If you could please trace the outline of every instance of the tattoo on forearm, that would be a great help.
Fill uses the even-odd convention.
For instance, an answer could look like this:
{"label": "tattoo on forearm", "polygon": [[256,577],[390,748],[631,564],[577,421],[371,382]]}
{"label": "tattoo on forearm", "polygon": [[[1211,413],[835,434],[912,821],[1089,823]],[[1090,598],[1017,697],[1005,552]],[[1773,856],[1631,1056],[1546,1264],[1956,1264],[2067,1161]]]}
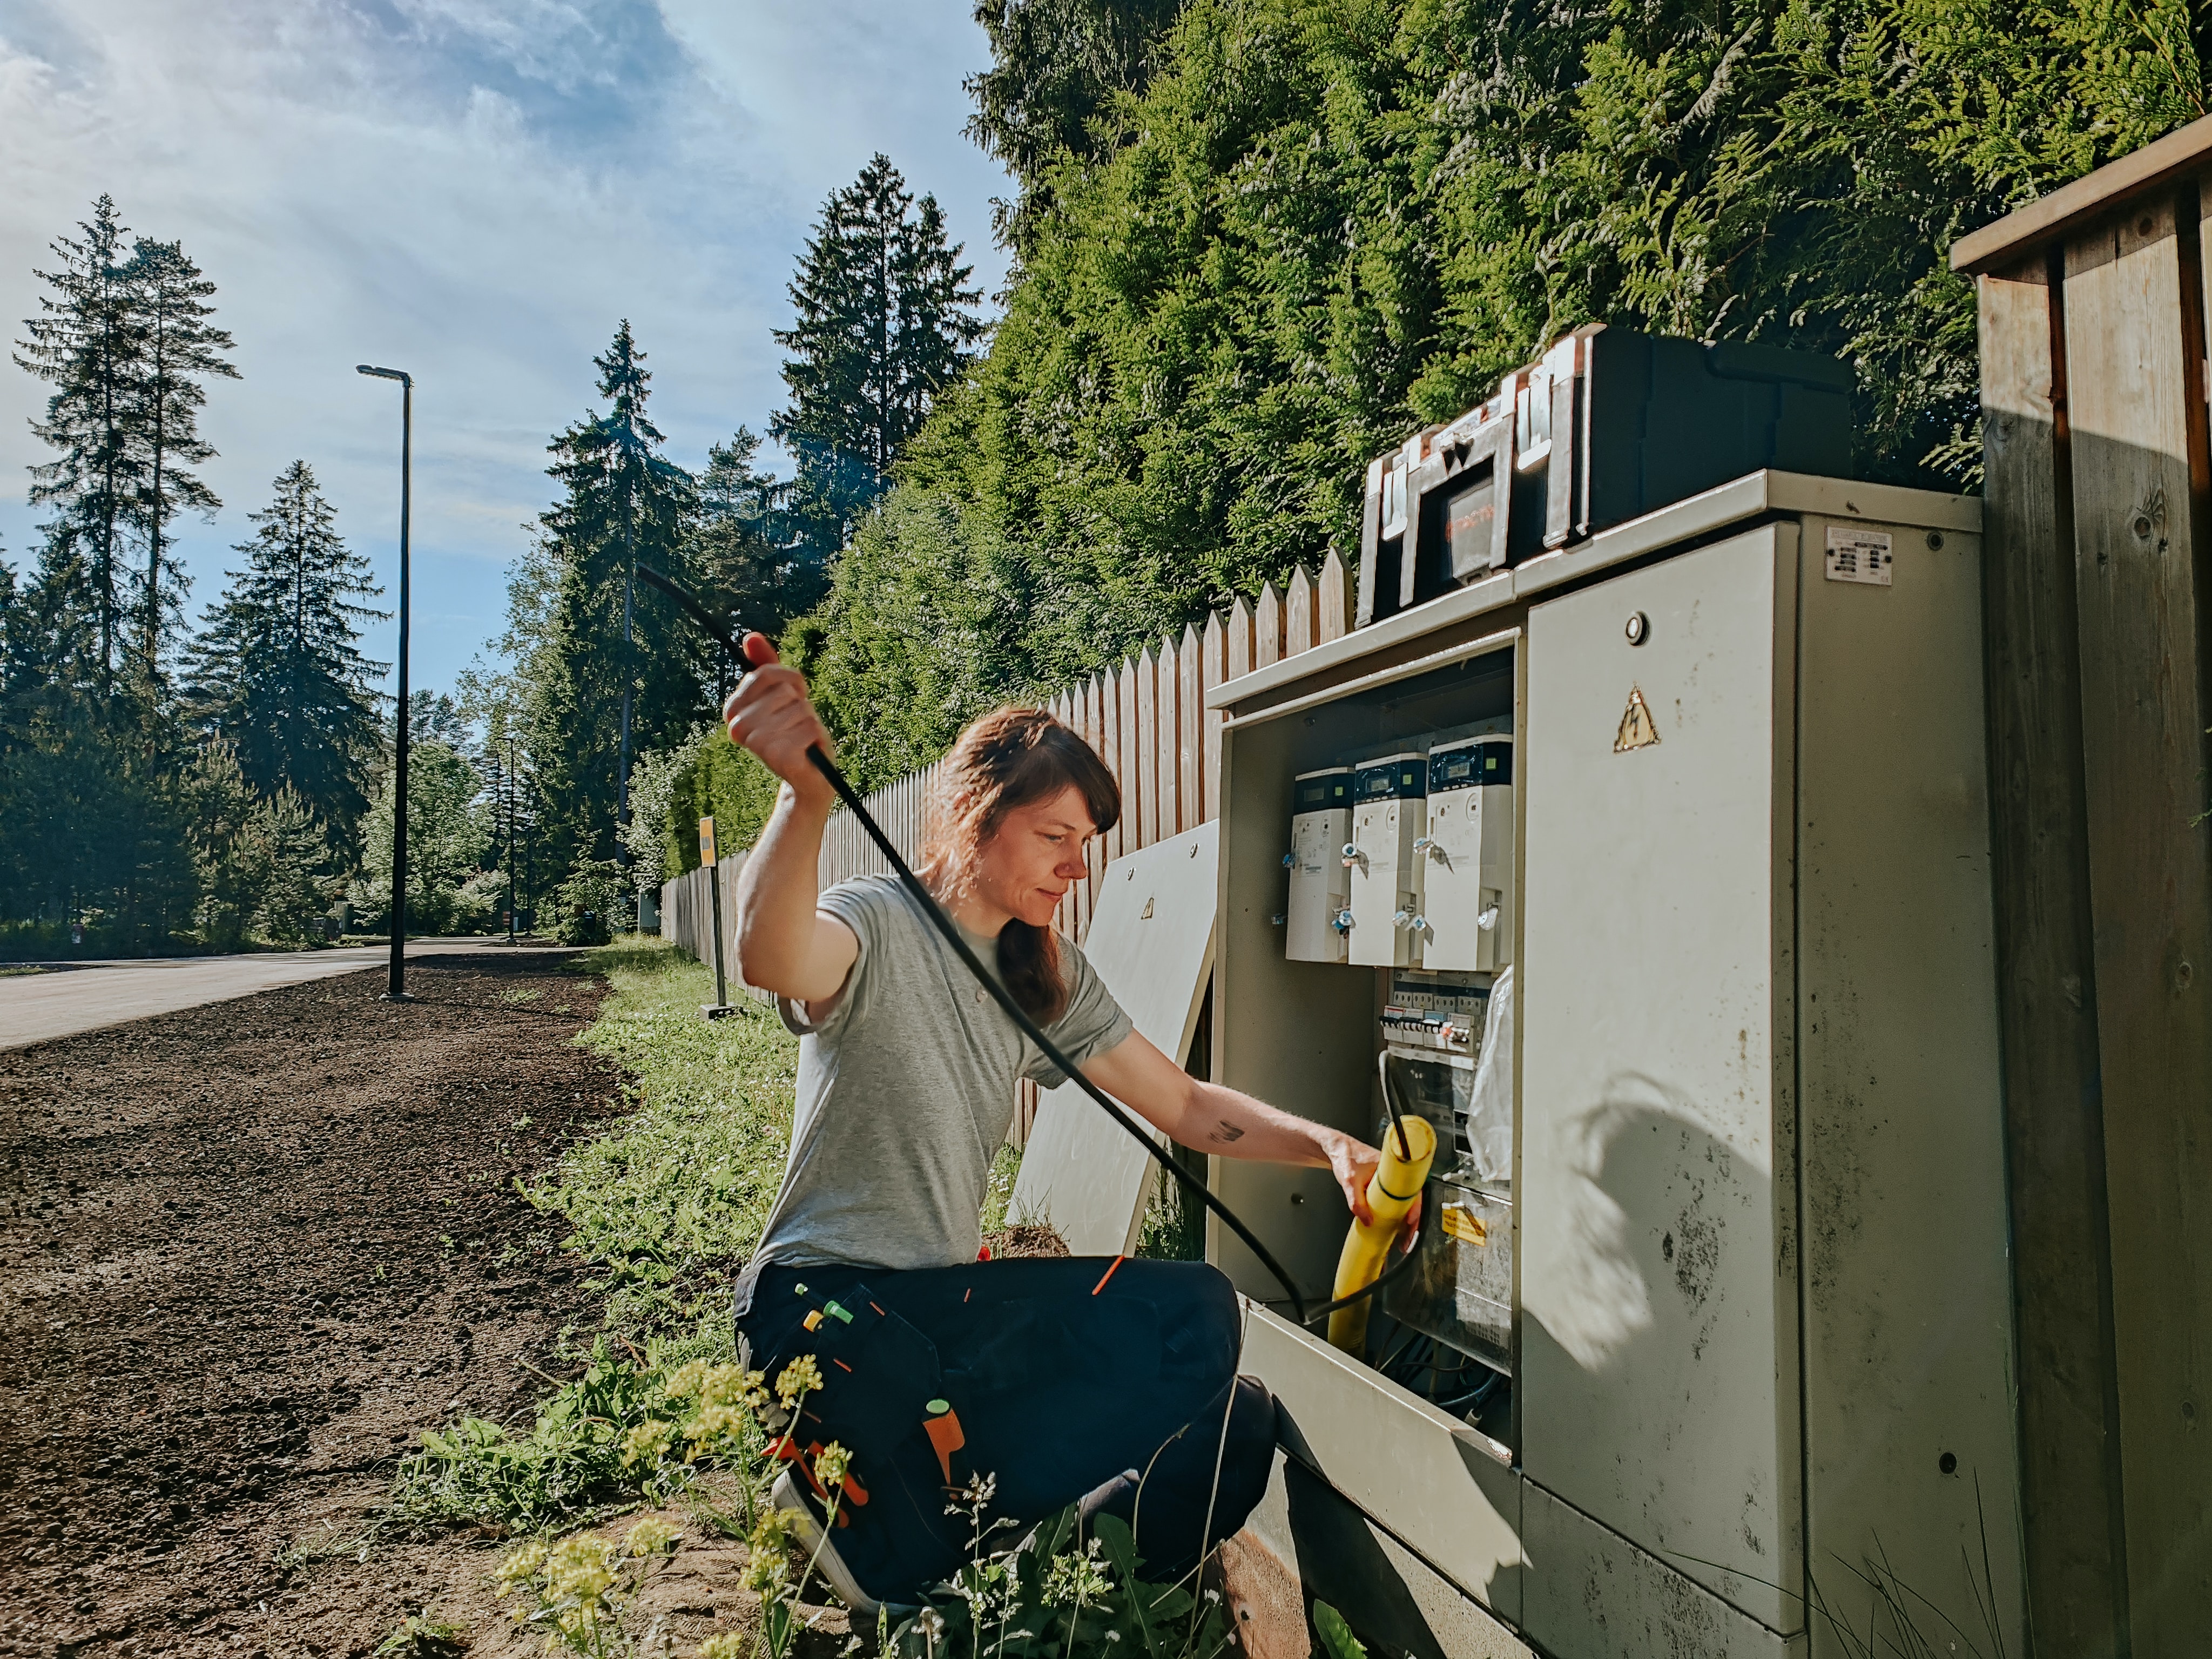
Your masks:
{"label": "tattoo on forearm", "polygon": [[1226,1120],[1220,1120],[1217,1128],[1207,1136],[1212,1140],[1224,1144],[1232,1143],[1241,1139],[1246,1132],[1243,1127],[1236,1125]]}

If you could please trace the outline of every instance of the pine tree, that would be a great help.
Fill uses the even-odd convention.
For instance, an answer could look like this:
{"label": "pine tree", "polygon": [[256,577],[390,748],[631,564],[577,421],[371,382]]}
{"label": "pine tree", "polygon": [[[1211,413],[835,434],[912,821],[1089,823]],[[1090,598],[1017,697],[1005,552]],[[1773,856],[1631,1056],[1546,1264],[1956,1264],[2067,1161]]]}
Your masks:
{"label": "pine tree", "polygon": [[[408,926],[419,934],[450,932],[458,921],[481,921],[483,906],[468,896],[472,886],[481,894],[483,860],[491,849],[493,817],[489,803],[481,799],[482,781],[469,762],[444,743],[433,741],[411,752],[408,785]],[[386,768],[363,823],[362,872],[349,889],[356,910],[372,925],[389,925],[395,792],[392,769]]]}
{"label": "pine tree", "polygon": [[76,240],[61,236],[49,246],[60,261],[56,270],[33,272],[52,291],[40,296],[40,316],[27,319],[13,360],[55,389],[33,432],[58,453],[54,459],[33,466],[32,503],[55,503],[61,510],[46,526],[48,571],[73,586],[68,598],[83,606],[94,621],[100,690],[110,690],[119,665],[127,580],[125,539],[142,483],[143,453],[134,440],[145,343],[132,280],[123,256],[124,228],[112,198],[101,195]]}
{"label": "pine tree", "polygon": [[330,836],[303,798],[288,784],[261,802],[255,823],[266,861],[260,901],[253,915],[253,928],[263,937],[279,944],[302,944],[315,933],[318,921],[328,912],[331,895]]}
{"label": "pine tree", "polygon": [[1096,161],[1111,148],[1105,119],[1115,94],[1140,93],[1151,77],[1182,0],[976,0],[973,14],[989,40],[993,64],[963,83],[976,108],[964,127],[967,137],[1012,171],[1019,190],[1015,202],[994,201],[994,229],[1002,245],[1019,252],[1033,235],[1051,201],[1050,173],[1060,163]]}
{"label": "pine tree", "polygon": [[826,570],[783,505],[790,487],[757,469],[760,438],[742,425],[727,443],[710,446],[708,467],[699,479],[697,511],[687,555],[703,599],[741,627],[777,636],[789,620],[812,608],[827,590]]}
{"label": "pine tree", "polygon": [[203,377],[238,378],[238,372],[222,356],[234,346],[230,334],[209,324],[215,287],[183,251],[180,243],[139,239],[124,273],[139,348],[129,438],[137,463],[132,515],[147,544],[137,600],[142,659],[149,665],[158,660],[161,642],[182,605],[182,573],[170,547],[168,526],[179,511],[196,511],[211,519],[222,503],[189,468],[213,459],[217,452],[198,434],[198,414],[205,401]]}
{"label": "pine tree", "polygon": [[410,743],[439,742],[467,757],[470,747],[470,719],[463,705],[449,694],[421,690],[410,692]]}
{"label": "pine tree", "polygon": [[245,942],[249,925],[262,905],[270,875],[270,848],[261,830],[261,801],[247,779],[231,745],[217,738],[203,745],[183,783],[199,879],[193,924],[202,943],[220,951],[235,951]]}
{"label": "pine tree", "polygon": [[173,878],[190,878],[193,860],[181,834],[149,849],[138,845],[142,828],[165,836],[181,829],[131,747],[116,743],[100,698],[96,619],[82,601],[88,583],[76,550],[49,536],[28,578],[20,583],[6,570],[4,612],[0,614],[0,917],[59,929],[77,918],[113,923],[103,945],[137,940],[149,930],[147,916],[129,900],[134,892],[173,891],[175,879],[148,883],[140,866],[148,850],[166,853]]}
{"label": "pine tree", "polygon": [[382,744],[373,684],[386,665],[364,659],[357,648],[360,623],[387,616],[358,602],[381,592],[370,580],[368,562],[346,546],[307,462],[295,461],[276,479],[271,505],[251,516],[258,533],[234,550],[246,556],[246,568],[230,573],[225,596],[210,611],[189,659],[187,698],[201,726],[234,747],[244,777],[264,796],[289,785],[325,826],[344,838],[366,809],[370,771]]}
{"label": "pine tree", "polygon": [[664,438],[647,414],[650,375],[625,319],[606,353],[593,359],[607,413],[592,414],[555,437],[549,474],[563,486],[564,498],[541,517],[542,541],[511,590],[511,635],[518,644],[531,757],[548,805],[547,832],[558,867],[615,855],[625,808],[629,751],[674,742],[702,712],[702,666],[689,627],[655,592],[635,582],[637,563],[682,574],[696,489],[689,474],[659,453]]}
{"label": "pine tree", "polygon": [[529,897],[526,858],[539,814],[533,779],[528,770],[524,690],[514,676],[472,666],[457,677],[455,704],[469,724],[481,732],[477,764],[484,781],[484,798],[491,817],[494,840],[490,857],[511,879],[503,889],[518,908]]}
{"label": "pine tree", "polygon": [[[170,524],[180,511],[214,514],[221,501],[190,469],[216,454],[197,431],[206,376],[237,377],[223,354],[234,345],[228,333],[209,324],[214,287],[177,244],[138,238],[124,257],[125,228],[111,198],[102,195],[77,240],[62,237],[51,245],[60,265],[36,274],[49,288],[15,354],[16,363],[57,387],[33,432],[59,453],[33,469],[32,501],[60,508],[45,529],[62,570],[74,554],[79,589],[74,597],[96,619],[101,693],[111,690],[127,653],[149,678],[157,666],[161,642],[180,608],[183,574],[171,547]],[[132,568],[131,542],[143,547],[143,566]]]}
{"label": "pine tree", "polygon": [[788,290],[796,314],[793,326],[774,335],[788,354],[781,370],[792,403],[770,418],[770,434],[792,451],[796,465],[792,504],[817,557],[825,562],[848,544],[856,520],[887,488],[892,462],[927,416],[939,394],[962,373],[985,326],[975,313],[981,293],[967,286],[973,267],[958,264],[959,246],[948,244],[944,216],[933,195],[916,204],[897,169],[879,152],[866,165],[853,185],[831,193]]}

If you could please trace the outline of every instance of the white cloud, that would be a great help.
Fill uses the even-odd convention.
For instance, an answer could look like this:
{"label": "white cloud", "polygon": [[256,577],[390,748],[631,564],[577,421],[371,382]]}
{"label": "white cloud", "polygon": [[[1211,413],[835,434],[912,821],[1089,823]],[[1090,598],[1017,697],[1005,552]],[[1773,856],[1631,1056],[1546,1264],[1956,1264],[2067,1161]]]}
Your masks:
{"label": "white cloud", "polygon": [[[389,591],[396,558],[396,393],[353,374],[356,362],[388,362],[416,375],[415,682],[441,686],[500,626],[503,569],[546,497],[544,443],[592,401],[589,360],[628,315],[655,372],[655,414],[678,459],[693,461],[741,421],[760,428],[781,392],[769,330],[785,319],[784,283],[819,201],[880,149],[943,202],[988,288],[1001,277],[987,207],[1006,180],[959,133],[968,107],[959,82],[985,56],[965,0],[670,1],[662,8],[599,0],[208,0],[187,9],[143,0],[0,0],[0,134],[11,185],[0,200],[0,319],[32,315],[46,247],[107,191],[135,231],[182,241],[214,281],[243,380],[212,386],[203,430],[222,453],[206,475],[227,506],[217,526],[191,527],[184,544],[198,604],[207,600],[276,473],[295,455],[313,464],[350,539],[376,560]],[[19,565],[34,543],[21,468],[44,453],[26,427],[46,390],[20,370],[0,371],[0,540]],[[372,655],[390,656],[389,627],[371,640]]]}

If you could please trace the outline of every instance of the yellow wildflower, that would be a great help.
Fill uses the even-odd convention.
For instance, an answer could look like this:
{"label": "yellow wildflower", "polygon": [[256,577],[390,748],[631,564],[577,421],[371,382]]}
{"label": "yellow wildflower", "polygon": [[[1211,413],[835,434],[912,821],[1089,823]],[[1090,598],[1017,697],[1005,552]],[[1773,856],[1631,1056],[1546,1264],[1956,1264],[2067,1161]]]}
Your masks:
{"label": "yellow wildflower", "polygon": [[814,1355],[799,1355],[788,1363],[775,1381],[775,1389],[777,1396],[785,1407],[794,1409],[806,1393],[820,1389],[823,1384]]}
{"label": "yellow wildflower", "polygon": [[664,1391],[672,1398],[696,1398],[704,1385],[705,1379],[711,1369],[704,1360],[691,1360],[663,1379]]}
{"label": "yellow wildflower", "polygon": [[849,1468],[851,1455],[840,1443],[832,1440],[815,1456],[814,1468],[817,1477],[825,1487],[842,1486]]}
{"label": "yellow wildflower", "polygon": [[746,1405],[765,1402],[763,1373],[732,1364],[711,1365],[696,1360],[686,1364],[664,1379],[664,1391],[672,1398],[692,1399],[701,1405]]}
{"label": "yellow wildflower", "polygon": [[749,1557],[744,1586],[766,1601],[781,1595],[788,1577],[789,1522],[783,1511],[763,1504],[749,1542]]}
{"label": "yellow wildflower", "polygon": [[690,1455],[696,1457],[723,1441],[742,1445],[744,1431],[750,1420],[743,1407],[723,1404],[706,1405],[684,1428],[684,1434],[690,1444]]}
{"label": "yellow wildflower", "polygon": [[549,1591],[554,1598],[574,1597],[580,1603],[598,1604],[615,1583],[611,1562],[615,1551],[606,1540],[586,1532],[562,1540],[554,1546],[548,1557],[546,1569]]}
{"label": "yellow wildflower", "polygon": [[625,1468],[639,1462],[656,1462],[667,1449],[676,1431],[676,1425],[664,1420],[650,1419],[633,1426],[626,1434],[623,1443],[622,1460]]}
{"label": "yellow wildflower", "polygon": [[503,1596],[517,1585],[530,1581],[544,1562],[548,1553],[547,1545],[539,1539],[510,1552],[496,1571],[497,1594]]}
{"label": "yellow wildflower", "polygon": [[629,1555],[639,1559],[662,1554],[680,1535],[679,1529],[666,1521],[653,1516],[647,1516],[635,1522],[623,1538],[623,1551]]}
{"label": "yellow wildflower", "polygon": [[742,1632],[727,1632],[708,1637],[698,1650],[697,1659],[747,1659],[746,1638]]}

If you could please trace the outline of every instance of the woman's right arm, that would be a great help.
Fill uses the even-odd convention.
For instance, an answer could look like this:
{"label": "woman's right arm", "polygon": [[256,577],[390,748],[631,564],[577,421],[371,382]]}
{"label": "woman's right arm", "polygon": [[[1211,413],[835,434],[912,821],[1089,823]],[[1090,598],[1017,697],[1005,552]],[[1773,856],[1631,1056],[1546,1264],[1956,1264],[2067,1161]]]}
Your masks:
{"label": "woman's right arm", "polygon": [[817,743],[829,754],[831,742],[807,696],[804,680],[795,671],[778,665],[776,653],[763,635],[750,633],[744,641],[748,659],[755,665],[725,704],[723,716],[732,740],[754,752],[782,781],[776,805],[739,875],[734,924],[740,973],[746,983],[809,1006],[810,1017],[838,996],[860,950],[856,936],[844,923],[817,910],[819,854],[823,828],[837,801],[834,791],[805,755]]}

